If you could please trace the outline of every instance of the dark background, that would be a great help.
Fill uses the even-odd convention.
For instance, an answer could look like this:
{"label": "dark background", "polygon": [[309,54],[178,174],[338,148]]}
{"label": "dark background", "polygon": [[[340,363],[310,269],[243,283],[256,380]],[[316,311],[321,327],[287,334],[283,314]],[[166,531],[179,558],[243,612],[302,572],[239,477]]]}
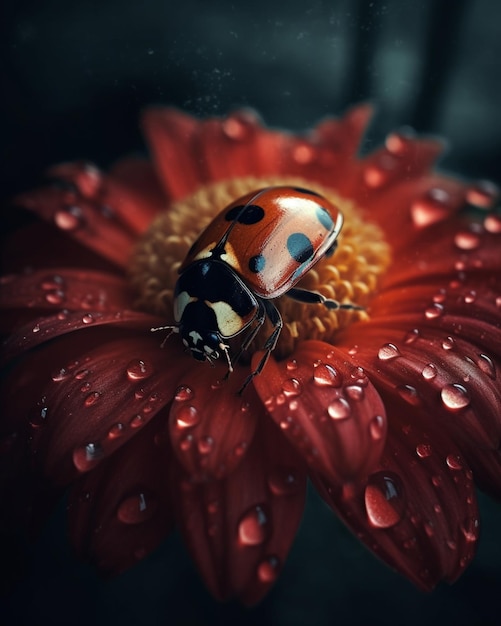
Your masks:
{"label": "dark background", "polygon": [[[363,148],[370,151],[393,128],[411,124],[419,131],[448,137],[451,147],[440,167],[467,176],[501,180],[501,3],[497,0],[373,0],[290,1],[252,0],[245,3],[196,0],[88,0],[15,2],[3,9],[0,32],[2,85],[0,127],[3,154],[0,186],[2,198],[37,184],[46,166],[62,160],[89,158],[104,167],[124,153],[145,150],[138,127],[138,113],[148,104],[165,102],[201,116],[223,114],[240,105],[255,107],[269,125],[302,131],[327,114],[340,114],[353,102],[370,99],[379,111]],[[66,542],[63,505],[46,530],[23,582],[0,608],[6,624],[164,625],[255,624],[285,626],[352,624],[417,624],[499,625],[499,595],[501,591],[501,505],[481,497],[483,529],[477,559],[459,582],[428,595],[419,592],[372,557],[333,516],[316,496],[311,493],[304,521],[278,584],[257,608],[249,610],[233,604],[218,604],[208,596],[177,536],[170,537],[159,551],[120,578],[104,583],[90,569],[74,561]]]}

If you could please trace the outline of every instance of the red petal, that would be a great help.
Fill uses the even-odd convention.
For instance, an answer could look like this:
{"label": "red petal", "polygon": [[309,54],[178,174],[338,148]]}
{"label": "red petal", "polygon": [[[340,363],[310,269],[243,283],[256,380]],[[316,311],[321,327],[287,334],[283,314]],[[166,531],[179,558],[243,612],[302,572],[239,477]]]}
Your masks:
{"label": "red petal", "polygon": [[115,311],[128,308],[131,303],[130,292],[124,279],[110,274],[88,270],[80,270],[60,268],[55,268],[51,270],[38,270],[26,275],[11,275],[3,276],[0,288],[0,308],[23,308],[55,310],[61,309],[86,311],[91,309],[95,311]]}
{"label": "red petal", "polygon": [[129,442],[117,451],[97,468],[84,476],[75,484],[70,495],[69,508],[69,519],[72,541],[79,556],[93,563],[104,573],[117,574],[133,565],[156,548],[172,528],[173,519],[169,496],[168,471],[170,452],[168,441],[162,438],[158,430],[163,428],[163,422],[157,418],[151,422]]}
{"label": "red petal", "polygon": [[5,342],[1,358],[3,364],[27,351],[63,335],[101,326],[107,326],[116,329],[133,329],[142,330],[146,333],[158,323],[158,318],[144,313],[133,311],[121,311],[106,313],[98,311],[75,311],[69,312],[64,309],[57,314],[38,318],[16,329]]}
{"label": "red petal", "polygon": [[[120,267],[126,267],[135,238],[128,225],[123,222],[117,213],[113,212],[114,208],[104,204],[100,196],[96,197],[91,183],[85,184],[78,182],[75,187],[72,183],[69,188],[62,189],[56,186],[48,187],[22,194],[15,199],[17,204],[29,210],[34,212],[47,221],[54,224],[63,231],[82,244]],[[76,168],[85,174],[85,168],[73,163],[69,168]],[[59,169],[55,167],[54,172],[59,174]],[[73,170],[71,175],[75,177]]]}
{"label": "red petal", "polygon": [[142,125],[154,157],[155,164],[161,184],[163,185],[168,198],[177,199],[193,193],[200,185],[202,181],[199,171],[198,157],[192,150],[194,137],[199,127],[200,122],[196,119],[175,109],[161,108],[150,108],[145,113],[142,120]]}
{"label": "red petal", "polygon": [[253,604],[261,599],[275,581],[282,567],[299,524],[304,505],[306,477],[302,464],[275,426],[265,420],[260,426],[249,451],[233,473],[223,480],[197,484],[190,482],[189,477],[179,468],[179,478],[175,486],[175,495],[183,533],[207,586],[216,597],[221,598],[237,595],[247,604]]}
{"label": "red petal", "polygon": [[387,446],[379,468],[369,477],[364,490],[345,500],[340,485],[333,485],[322,479],[316,481],[324,498],[366,545],[378,556],[421,588],[430,590],[442,579],[454,581],[472,560],[479,529],[478,513],[471,473],[453,445],[449,441],[434,434],[430,438],[420,427],[420,413],[414,409],[407,409],[403,403],[388,413],[390,423]]}
{"label": "red petal", "polygon": [[170,434],[175,453],[193,480],[206,480],[212,478],[221,478],[232,471],[245,455],[253,437],[257,419],[263,412],[262,406],[253,389],[247,389],[243,396],[237,394],[248,372],[248,368],[238,368],[226,381],[222,380],[227,370],[224,366],[218,365],[214,368],[208,367],[206,363],[198,364],[194,363],[191,369],[182,377],[170,413]]}
{"label": "red petal", "polygon": [[146,336],[135,337],[124,337],[120,340],[106,343],[88,352],[81,352],[77,367],[63,363],[42,390],[42,394],[46,416],[43,426],[34,433],[33,447],[44,464],[46,472],[59,484],[67,483],[79,472],[89,471],[133,436],[172,399],[179,379],[192,363],[176,346],[169,347],[169,351],[160,349],[157,339]]}
{"label": "red petal", "polygon": [[290,361],[278,363],[271,357],[262,375],[255,377],[254,384],[271,417],[281,428],[284,434],[305,459],[311,469],[334,481],[356,481],[367,475],[378,461],[384,445],[386,424],[384,407],[379,395],[366,376],[355,367],[346,363],[346,354],[322,342],[307,341],[300,344]]}

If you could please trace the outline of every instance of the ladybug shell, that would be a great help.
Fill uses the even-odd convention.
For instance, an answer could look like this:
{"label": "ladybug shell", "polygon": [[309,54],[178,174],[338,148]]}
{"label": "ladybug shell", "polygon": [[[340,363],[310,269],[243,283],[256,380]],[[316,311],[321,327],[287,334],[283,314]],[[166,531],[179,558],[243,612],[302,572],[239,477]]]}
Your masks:
{"label": "ladybug shell", "polygon": [[266,299],[278,297],[294,286],[307,271],[331,249],[342,227],[343,219],[341,212],[329,201],[315,192],[297,187],[270,187],[249,193],[233,202],[214,218],[194,243],[180,269],[180,274],[194,261],[213,258],[222,260],[237,272],[256,295]]}

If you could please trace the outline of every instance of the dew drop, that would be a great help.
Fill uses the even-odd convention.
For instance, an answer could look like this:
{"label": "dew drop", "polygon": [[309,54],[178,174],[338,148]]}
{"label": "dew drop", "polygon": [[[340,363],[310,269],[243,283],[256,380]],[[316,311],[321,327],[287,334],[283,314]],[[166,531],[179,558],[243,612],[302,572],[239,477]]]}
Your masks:
{"label": "dew drop", "polygon": [[144,421],[144,417],[139,414],[138,414],[131,418],[129,422],[130,427],[135,429],[143,426],[145,422]]}
{"label": "dew drop", "polygon": [[349,398],[355,401],[361,401],[364,397],[365,392],[363,387],[359,385],[350,385],[345,387],[344,391]]}
{"label": "dew drop", "polygon": [[477,234],[470,231],[463,231],[456,233],[454,239],[454,243],[458,249],[464,251],[468,251],[473,250],[479,247],[480,243],[480,238]]}
{"label": "dew drop", "polygon": [[483,225],[486,231],[492,234],[501,234],[501,215],[493,214],[485,217]]}
{"label": "dew drop", "polygon": [[418,444],[416,447],[416,454],[421,458],[427,458],[431,456],[432,454],[432,449],[431,445],[426,443],[421,443],[423,444]]}
{"label": "dew drop", "polygon": [[467,542],[472,543],[477,541],[479,532],[479,520],[476,518],[467,519],[463,525],[461,525],[461,530]]}
{"label": "dew drop", "polygon": [[494,363],[490,357],[485,354],[479,354],[476,363],[480,370],[492,379],[495,380],[496,378],[496,371]]}
{"label": "dew drop", "polygon": [[78,470],[83,472],[91,469],[103,456],[103,451],[101,447],[98,443],[89,443],[85,445],[76,448],[73,454],[73,463]]}
{"label": "dew drop", "polygon": [[38,428],[46,424],[49,413],[49,409],[45,404],[45,400],[41,400],[43,401],[32,411],[30,415],[29,420],[30,425],[34,428]]}
{"label": "dew drop", "polygon": [[351,413],[351,409],[349,403],[343,398],[337,398],[328,405],[327,410],[328,414],[332,419],[337,420],[343,420],[349,417]]}
{"label": "dew drop", "polygon": [[257,570],[257,576],[260,582],[267,584],[273,583],[277,579],[278,575],[279,565],[279,559],[275,556],[270,556],[265,559],[259,563]]}
{"label": "dew drop", "polygon": [[40,324],[36,323],[32,328],[32,332],[35,333],[36,333],[40,332],[41,329]]}
{"label": "dew drop", "polygon": [[301,383],[295,378],[291,378],[284,381],[282,387],[283,394],[287,397],[293,397],[297,396],[301,394],[302,388]]}
{"label": "dew drop", "polygon": [[158,503],[156,499],[150,494],[141,491],[140,493],[127,497],[118,505],[117,512],[118,520],[125,524],[133,525],[142,523],[151,519],[157,509]]}
{"label": "dew drop", "polygon": [[466,195],[467,202],[474,206],[484,209],[489,209],[493,207],[499,195],[499,190],[496,184],[487,180],[480,180],[469,188]]}
{"label": "dew drop", "polygon": [[438,303],[433,303],[433,304],[425,309],[425,317],[428,319],[434,319],[438,318],[443,315],[444,311],[444,307],[442,304]]}
{"label": "dew drop", "polygon": [[313,379],[314,383],[318,386],[339,387],[342,383],[342,377],[340,373],[332,366],[328,364],[320,363],[314,367]]}
{"label": "dew drop", "polygon": [[250,116],[245,117],[241,115],[232,115],[222,122],[222,131],[228,138],[234,141],[242,141],[248,138],[251,132],[251,121]]}
{"label": "dew drop", "polygon": [[447,409],[454,410],[460,410],[466,407],[470,404],[470,400],[468,392],[465,387],[457,383],[448,384],[443,387],[441,391],[441,398],[444,405]]}
{"label": "dew drop", "polygon": [[87,407],[93,406],[100,398],[101,396],[100,392],[94,391],[87,395],[84,401],[84,405]]}
{"label": "dew drop", "polygon": [[212,450],[214,446],[214,441],[212,437],[208,436],[203,436],[198,442],[198,450],[201,455],[205,455],[209,454]]}
{"label": "dew drop", "polygon": [[423,369],[421,373],[422,377],[427,380],[431,380],[435,378],[438,372],[437,368],[434,364],[430,363],[423,368]]}
{"label": "dew drop", "polygon": [[400,352],[396,345],[392,343],[386,343],[379,349],[378,354],[378,358],[385,361],[387,360],[391,360],[395,358],[400,356]]}
{"label": "dew drop", "polygon": [[407,385],[399,385],[396,389],[401,398],[405,400],[409,404],[413,406],[419,406],[421,402],[419,395],[415,387],[405,384]]}
{"label": "dew drop", "polygon": [[45,299],[49,304],[56,305],[61,305],[64,301],[65,297],[65,293],[60,290],[56,290],[58,291],[53,291],[45,295]]}
{"label": "dew drop", "polygon": [[190,428],[194,426],[200,422],[200,415],[198,411],[195,406],[191,405],[182,405],[176,412],[176,424],[178,428],[182,429],[186,428]]}
{"label": "dew drop", "polygon": [[449,468],[453,470],[458,471],[463,469],[463,464],[462,460],[460,456],[455,454],[449,454],[446,458],[446,462]]}
{"label": "dew drop", "polygon": [[241,544],[247,546],[254,546],[261,545],[267,538],[269,531],[269,523],[268,518],[262,506],[260,505],[256,505],[247,511],[242,517],[238,525],[238,537]]}
{"label": "dew drop", "polygon": [[365,490],[365,505],[369,521],[371,525],[377,528],[389,528],[395,526],[402,518],[406,508],[402,482],[398,476],[392,472],[388,471],[381,471],[370,476]]}
{"label": "dew drop", "polygon": [[279,466],[274,468],[268,475],[268,485],[271,492],[275,495],[280,496],[292,495],[298,492],[300,484],[298,480],[297,471],[293,468]]}
{"label": "dew drop", "polygon": [[68,370],[65,368],[59,368],[61,369],[57,371],[52,374],[52,380],[55,382],[60,382],[68,378],[69,374]]}
{"label": "dew drop", "polygon": [[291,359],[287,361],[286,367],[288,371],[293,371],[297,369],[298,365],[296,360],[295,359]]}
{"label": "dew drop", "polygon": [[82,317],[82,323],[86,325],[88,325],[94,323],[95,320],[93,315],[89,313],[88,314],[84,314]]}
{"label": "dew drop", "polygon": [[109,439],[116,439],[120,437],[124,434],[126,428],[124,424],[120,422],[118,422],[113,425],[109,428],[108,435]]}
{"label": "dew drop", "polygon": [[376,415],[369,423],[369,431],[371,436],[375,441],[379,440],[383,437],[385,430],[385,422],[384,418],[380,415]]}
{"label": "dew drop", "polygon": [[414,224],[418,227],[425,227],[442,219],[448,214],[449,210],[450,196],[448,192],[439,188],[432,188],[420,197],[413,201],[411,207],[411,213]]}
{"label": "dew drop", "polygon": [[194,396],[193,390],[190,387],[183,385],[177,388],[174,398],[175,401],[181,402],[186,401],[190,399]]}
{"label": "dew drop", "polygon": [[129,380],[134,381],[143,380],[151,376],[154,370],[152,366],[143,360],[139,359],[134,359],[129,362],[126,368],[126,372]]}
{"label": "dew drop", "polygon": [[296,163],[303,165],[310,163],[314,160],[315,155],[315,151],[313,147],[305,142],[298,142],[298,144],[292,148],[292,157]]}
{"label": "dew drop", "polygon": [[442,342],[442,348],[447,351],[451,350],[455,348],[455,342],[453,338],[449,336]]}
{"label": "dew drop", "polygon": [[179,446],[181,450],[181,451],[186,452],[191,449],[193,442],[193,436],[188,434],[185,438],[180,441]]}
{"label": "dew drop", "polygon": [[76,206],[72,206],[56,211],[54,215],[54,221],[56,225],[63,230],[68,231],[74,231],[80,228],[84,225],[84,218],[82,210]]}
{"label": "dew drop", "polygon": [[468,304],[473,304],[475,301],[477,296],[476,291],[472,290],[471,290],[464,294],[463,298],[465,303]]}
{"label": "dew drop", "polygon": [[75,380],[82,380],[87,377],[90,373],[90,370],[86,369],[82,369],[75,373],[74,376]]}
{"label": "dew drop", "polygon": [[415,328],[408,332],[407,332],[404,338],[404,342],[406,345],[410,345],[414,343],[418,340],[420,336],[420,332],[419,329]]}

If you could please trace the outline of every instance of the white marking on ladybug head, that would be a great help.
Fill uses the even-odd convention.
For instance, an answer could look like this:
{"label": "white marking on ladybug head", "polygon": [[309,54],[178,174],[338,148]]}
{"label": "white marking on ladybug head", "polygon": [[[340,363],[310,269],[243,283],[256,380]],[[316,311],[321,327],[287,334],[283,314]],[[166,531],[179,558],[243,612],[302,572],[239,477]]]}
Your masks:
{"label": "white marking on ladybug head", "polygon": [[198,331],[194,330],[188,333],[188,334],[194,346],[197,346],[198,342],[202,342],[202,337]]}
{"label": "white marking on ladybug head", "polygon": [[227,302],[221,301],[213,303],[206,301],[206,303],[214,312],[216,316],[217,324],[220,334],[224,337],[231,337],[239,333],[246,326],[246,322],[242,318]]}
{"label": "white marking on ladybug head", "polygon": [[178,294],[174,300],[174,316],[175,320],[179,323],[181,319],[185,309],[188,304],[197,300],[186,291],[183,291]]}

